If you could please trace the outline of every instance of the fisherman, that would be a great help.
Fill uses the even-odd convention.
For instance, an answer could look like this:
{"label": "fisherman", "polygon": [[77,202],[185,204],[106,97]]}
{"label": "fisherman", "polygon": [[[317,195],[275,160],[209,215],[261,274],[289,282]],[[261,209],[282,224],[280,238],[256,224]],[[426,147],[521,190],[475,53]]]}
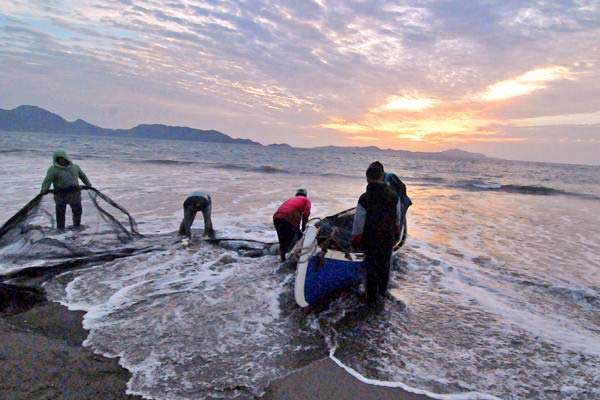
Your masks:
{"label": "fisherman", "polygon": [[183,202],[184,216],[179,228],[179,234],[184,235],[191,239],[192,236],[191,227],[198,212],[202,212],[204,221],[204,235],[214,239],[216,233],[214,232],[211,217],[211,213],[212,203],[210,195],[203,192],[198,191],[193,193]]}
{"label": "fisherman", "polygon": [[393,248],[395,244],[399,239],[402,210],[402,204],[398,197],[384,180],[384,172],[383,165],[377,161],[368,166],[366,174],[368,184],[365,193],[359,198],[354,219],[352,231],[352,246],[364,249],[364,264],[367,275],[367,298],[370,303],[374,303],[386,294],[389,278]]}
{"label": "fisherman", "polygon": [[388,172],[384,172],[384,182],[388,184],[396,194],[402,203],[402,210],[403,210],[401,218],[401,228],[405,223],[406,215],[408,208],[412,205],[412,201],[407,194],[406,186],[395,173]]}
{"label": "fisherman", "polygon": [[294,197],[290,198],[281,205],[273,216],[273,222],[278,236],[281,261],[285,261],[286,253],[290,251],[295,244],[300,238],[306,227],[310,215],[311,207],[311,202],[307,196],[307,189],[298,189]]}
{"label": "fisherman", "polygon": [[45,178],[42,184],[41,191],[42,194],[47,194],[53,185],[54,191],[54,198],[56,206],[56,213],[57,227],[60,231],[65,229],[65,217],[67,204],[71,208],[74,228],[79,228],[81,224],[82,211],[81,198],[81,193],[79,185],[79,179],[88,187],[92,186],[87,177],[78,165],[73,163],[70,158],[64,150],[56,150],[53,155],[53,164],[48,170]]}

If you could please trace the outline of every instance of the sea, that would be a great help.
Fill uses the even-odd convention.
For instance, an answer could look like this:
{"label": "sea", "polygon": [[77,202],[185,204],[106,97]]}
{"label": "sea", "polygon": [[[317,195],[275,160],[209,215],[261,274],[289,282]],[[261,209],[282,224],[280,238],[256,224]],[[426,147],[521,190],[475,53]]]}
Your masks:
{"label": "sea", "polygon": [[[82,326],[90,332],[83,345],[97,353],[116,358],[132,375],[127,392],[153,399],[252,398],[263,394],[269,383],[326,356],[368,384],[400,387],[444,399],[600,399],[600,167],[496,160],[441,160],[376,150],[303,149],[195,142],[1,132],[0,221],[6,221],[37,194],[55,149],[64,148],[87,174],[94,186],[131,212],[146,240],[163,239],[158,249],[62,272],[43,285],[50,299],[85,313]],[[387,171],[394,172],[406,183],[413,205],[408,212],[408,239],[394,258],[389,297],[381,309],[366,308],[359,292],[353,288],[319,309],[303,310],[293,302],[294,267],[280,263],[276,255],[249,257],[234,249],[201,242],[187,245],[175,235],[182,216],[182,203],[192,191],[207,191],[213,198],[213,221],[218,237],[242,238],[268,242],[276,241],[271,214],[298,188],[306,188],[313,203],[312,216],[323,217],[353,207],[366,185],[364,170],[372,161],[381,160]],[[174,239],[164,246],[165,236]]]}

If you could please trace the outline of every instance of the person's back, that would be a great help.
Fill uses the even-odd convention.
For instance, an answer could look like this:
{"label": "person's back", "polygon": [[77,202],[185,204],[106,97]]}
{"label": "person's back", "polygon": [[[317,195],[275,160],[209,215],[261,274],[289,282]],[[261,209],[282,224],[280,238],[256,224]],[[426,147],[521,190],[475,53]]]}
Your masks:
{"label": "person's back", "polygon": [[352,242],[354,247],[364,249],[364,264],[367,276],[367,295],[369,302],[373,302],[386,293],[389,279],[389,274],[393,249],[400,231],[400,217],[402,213],[402,204],[395,193],[384,180],[383,166],[378,162],[374,162],[368,168],[366,174],[368,183],[366,192],[360,196],[356,209],[352,231]]}
{"label": "person's back", "polygon": [[287,200],[278,208],[273,217],[284,219],[291,223],[294,227],[300,227],[302,221],[307,220],[310,214],[311,207],[311,203],[307,196],[297,195]]}
{"label": "person's back", "polygon": [[408,195],[406,186],[395,173],[391,173],[387,172],[389,173],[384,173],[384,182],[395,192],[402,204],[401,226],[404,225],[406,229],[406,214],[409,207],[413,204],[412,201]]}
{"label": "person's back", "polygon": [[394,243],[397,230],[397,213],[398,197],[385,182],[375,182],[368,184],[366,192],[359,198],[359,205],[363,207],[366,213],[363,234],[363,247],[369,247],[384,244]]}
{"label": "person's back", "polygon": [[311,209],[311,202],[307,196],[307,191],[304,189],[298,189],[295,196],[285,201],[277,210],[273,216],[273,223],[278,236],[281,260],[285,262],[285,255],[294,245],[302,235],[309,218]]}
{"label": "person's back", "polygon": [[393,191],[395,192],[399,199],[403,200],[403,197],[407,196],[407,191],[406,186],[395,173],[386,172],[384,175],[384,182],[388,184]]}

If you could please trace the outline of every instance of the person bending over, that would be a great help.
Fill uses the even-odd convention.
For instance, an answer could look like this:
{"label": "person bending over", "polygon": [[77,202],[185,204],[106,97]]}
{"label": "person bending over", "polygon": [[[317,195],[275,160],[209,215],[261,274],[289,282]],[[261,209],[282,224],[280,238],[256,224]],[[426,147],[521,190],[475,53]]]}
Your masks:
{"label": "person bending over", "polygon": [[367,298],[370,303],[375,302],[381,297],[385,296],[388,286],[392,254],[394,246],[399,238],[402,209],[402,204],[390,186],[384,182],[384,172],[382,164],[374,161],[368,168],[366,174],[368,184],[365,193],[360,196],[357,206],[352,229],[352,242],[355,247],[362,247],[364,254],[364,264],[367,276]]}
{"label": "person bending over", "polygon": [[204,235],[214,239],[215,233],[212,226],[211,213],[211,207],[212,203],[210,195],[203,192],[194,192],[183,202],[184,217],[179,228],[179,234],[184,235],[191,239],[192,236],[191,227],[198,212],[202,212],[204,221]]}
{"label": "person bending over", "polygon": [[45,194],[49,192],[51,185],[54,190],[54,198],[56,206],[56,213],[57,227],[60,231],[65,229],[65,217],[67,204],[71,208],[74,228],[80,227],[82,214],[81,193],[79,186],[79,179],[87,186],[92,186],[89,180],[80,167],[72,162],[70,158],[64,150],[56,150],[53,155],[53,164],[48,170],[45,178],[42,184],[41,193]]}
{"label": "person bending over", "polygon": [[307,196],[307,189],[298,189],[295,196],[284,202],[278,209],[273,216],[273,223],[277,232],[279,243],[279,249],[281,261],[285,261],[285,257],[302,235],[302,233],[305,229],[310,215],[311,207],[311,202]]}

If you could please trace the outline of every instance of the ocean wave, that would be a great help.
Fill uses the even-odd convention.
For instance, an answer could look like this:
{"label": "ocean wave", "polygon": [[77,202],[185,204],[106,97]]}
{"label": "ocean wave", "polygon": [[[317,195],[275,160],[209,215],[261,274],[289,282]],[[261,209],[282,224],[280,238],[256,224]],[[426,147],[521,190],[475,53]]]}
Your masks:
{"label": "ocean wave", "polygon": [[457,182],[456,186],[466,189],[476,191],[492,191],[510,193],[545,196],[561,195],[588,199],[593,200],[600,200],[600,196],[584,193],[572,192],[545,186],[536,185],[501,184],[493,182],[487,182],[475,179],[473,180],[466,180]]}
{"label": "ocean wave", "polygon": [[21,149],[6,149],[4,150],[0,150],[0,154],[17,153],[21,153],[26,152],[29,150]]}
{"label": "ocean wave", "polygon": [[600,292],[591,288],[583,287],[571,287],[557,286],[546,283],[539,283],[528,280],[524,280],[519,282],[526,286],[533,286],[538,290],[546,292],[569,300],[580,305],[594,309],[600,309]]}
{"label": "ocean wave", "polygon": [[140,160],[135,162],[152,164],[167,165],[187,165],[196,164],[199,162],[182,160],[160,159],[149,159],[145,160]]}
{"label": "ocean wave", "polygon": [[445,179],[441,177],[433,176],[422,176],[420,177],[406,177],[402,178],[403,181],[414,182],[424,182],[441,183],[445,182]]}
{"label": "ocean wave", "polygon": [[219,169],[236,170],[264,173],[273,174],[285,174],[290,173],[290,171],[283,169],[267,165],[255,167],[254,166],[239,164],[223,163],[221,164],[215,164],[214,167]]}

